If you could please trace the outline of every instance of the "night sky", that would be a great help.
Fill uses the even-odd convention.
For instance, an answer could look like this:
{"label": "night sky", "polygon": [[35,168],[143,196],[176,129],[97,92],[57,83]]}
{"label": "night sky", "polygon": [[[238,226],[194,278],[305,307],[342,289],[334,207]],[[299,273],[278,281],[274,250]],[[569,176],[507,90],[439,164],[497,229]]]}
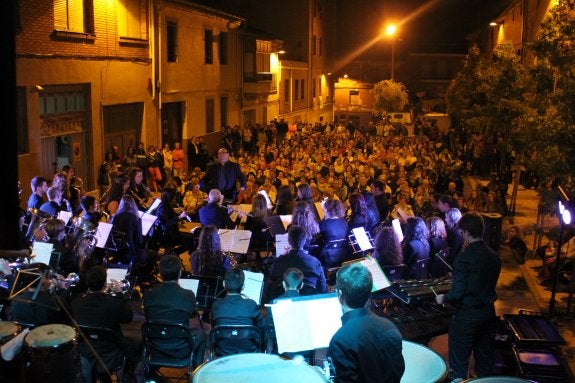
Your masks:
{"label": "night sky", "polygon": [[[396,49],[403,51],[424,52],[436,51],[449,52],[466,52],[467,43],[465,36],[491,20],[496,15],[508,6],[513,0],[352,0],[338,0],[337,21],[337,47],[338,55],[347,53],[373,38],[389,20],[393,20],[399,27],[397,35],[399,40]],[[386,41],[381,41],[364,54],[376,53],[380,49],[385,49]]]}

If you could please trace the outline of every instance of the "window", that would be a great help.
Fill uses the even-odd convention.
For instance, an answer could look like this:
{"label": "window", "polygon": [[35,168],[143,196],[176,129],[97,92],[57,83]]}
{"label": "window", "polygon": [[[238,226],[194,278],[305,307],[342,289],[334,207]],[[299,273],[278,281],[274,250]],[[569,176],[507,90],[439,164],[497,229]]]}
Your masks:
{"label": "window", "polygon": [[54,0],[54,19],[55,29],[58,30],[85,33],[85,17],[84,0]]}
{"label": "window", "polygon": [[167,62],[177,62],[177,28],[178,27],[177,22],[173,21],[167,21]]}
{"label": "window", "polygon": [[227,64],[228,62],[228,56],[227,52],[228,48],[228,33],[226,32],[220,32],[219,35],[219,63],[222,64]]}
{"label": "window", "polygon": [[270,71],[271,42],[269,41],[257,40],[256,45],[256,73],[269,73]]}
{"label": "window", "polygon": [[312,98],[315,98],[316,96],[316,83],[315,79],[312,79]]}
{"label": "window", "polygon": [[298,100],[299,94],[299,80],[296,79],[294,82],[294,100]]}
{"label": "window", "polygon": [[142,14],[141,4],[141,0],[123,0],[119,2],[118,11],[118,33],[120,37],[126,37],[138,39],[146,39],[147,37],[145,28],[141,28],[143,24],[145,27],[145,15]]}
{"label": "window", "polygon": [[206,102],[205,106],[206,120],[206,133],[210,133],[214,132],[214,100],[212,99],[207,99]]}
{"label": "window", "polygon": [[284,80],[284,101],[285,103],[289,103],[290,99],[290,81],[291,80],[288,79]]}
{"label": "window", "polygon": [[211,30],[205,30],[204,36],[205,50],[205,64],[213,64],[213,31]]}
{"label": "window", "polygon": [[301,95],[300,99],[303,100],[305,99],[305,88],[304,83],[305,85],[305,81],[303,78],[301,81]]}
{"label": "window", "polygon": [[26,91],[25,87],[17,87],[17,103],[18,107],[17,114],[17,146],[18,154],[24,154],[29,153],[29,140],[28,129],[27,114],[26,95]]}
{"label": "window", "polygon": [[312,54],[315,55],[316,55],[316,46],[317,38],[314,34],[313,36],[312,47]]}
{"label": "window", "polygon": [[221,97],[220,100],[220,114],[221,126],[223,126],[227,124],[228,106],[228,98],[226,97]]}

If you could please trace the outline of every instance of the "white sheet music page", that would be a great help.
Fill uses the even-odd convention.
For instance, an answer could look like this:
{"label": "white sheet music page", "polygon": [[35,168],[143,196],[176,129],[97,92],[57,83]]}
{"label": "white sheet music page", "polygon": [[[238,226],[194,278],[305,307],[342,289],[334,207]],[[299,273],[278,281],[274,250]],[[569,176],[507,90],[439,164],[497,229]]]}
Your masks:
{"label": "white sheet music page", "polygon": [[242,291],[242,294],[255,301],[258,305],[261,304],[261,297],[263,288],[264,280],[264,273],[257,273],[245,270],[244,269],[244,274],[245,278],[244,283],[244,287]]}
{"label": "white sheet music page", "polygon": [[108,268],[107,271],[107,283],[112,283],[112,280],[121,281],[125,279],[127,274],[127,269],[117,268]]}
{"label": "white sheet music page", "polygon": [[357,243],[362,251],[365,251],[373,249],[373,247],[370,240],[364,227],[357,227],[352,229],[352,231],[356,239]]}
{"label": "white sheet music page", "polygon": [[113,225],[110,223],[103,222],[99,222],[95,236],[97,240],[96,245],[96,247],[101,248],[105,248],[107,241],[112,230]]}
{"label": "white sheet music page", "polygon": [[239,230],[235,229],[231,230],[223,229],[219,229],[218,232],[220,236],[221,247],[222,251],[227,252],[231,252],[241,254],[247,254],[252,233],[248,230]]}
{"label": "white sheet music page", "polygon": [[152,227],[156,221],[157,217],[153,215],[143,212],[140,217],[142,221],[142,234],[143,236],[147,236]]}
{"label": "white sheet music page", "polygon": [[285,230],[287,230],[289,225],[291,224],[292,220],[292,215],[281,215],[279,216],[281,220]]}
{"label": "white sheet music page", "polygon": [[320,220],[323,220],[325,216],[325,213],[322,202],[314,202],[314,204],[318,213]]}
{"label": "white sheet music page", "polygon": [[373,283],[372,291],[378,291],[390,287],[391,283],[385,275],[376,259],[372,257],[368,256],[359,262],[371,272]]}
{"label": "white sheet music page", "polygon": [[401,224],[398,218],[396,218],[392,220],[392,227],[396,236],[396,237],[400,243],[403,241],[404,236],[402,231]]}
{"label": "white sheet music page", "polygon": [[285,234],[276,234],[275,237],[275,241],[276,257],[278,257],[282,255],[287,253],[289,250],[288,235],[287,233]]}
{"label": "white sheet music page", "polygon": [[308,350],[328,347],[331,339],[335,333],[341,326],[342,310],[336,295],[325,298],[293,301],[289,299],[278,300],[277,303],[271,305],[273,319],[279,353],[288,352],[298,352]]}
{"label": "white sheet music page", "polygon": [[63,211],[59,211],[57,217],[59,219],[63,220],[66,226],[73,215],[73,213],[71,212]]}
{"label": "white sheet music page", "polygon": [[185,289],[190,290],[197,296],[199,284],[199,279],[181,278],[178,281],[179,286]]}
{"label": "white sheet music page", "polygon": [[52,243],[48,243],[36,241],[34,241],[32,250],[32,254],[34,257],[34,262],[41,263],[48,265],[50,264],[50,260],[51,256],[54,246]]}

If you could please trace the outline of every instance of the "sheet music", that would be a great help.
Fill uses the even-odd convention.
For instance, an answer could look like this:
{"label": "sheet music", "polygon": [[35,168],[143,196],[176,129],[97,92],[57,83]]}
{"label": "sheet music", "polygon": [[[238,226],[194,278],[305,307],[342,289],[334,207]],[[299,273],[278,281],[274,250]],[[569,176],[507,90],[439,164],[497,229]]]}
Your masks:
{"label": "sheet music", "polygon": [[143,236],[147,236],[157,219],[157,217],[153,215],[149,214],[145,212],[141,212],[140,217],[142,221],[142,234]]}
{"label": "sheet music", "polygon": [[291,224],[292,220],[292,215],[280,215],[280,218],[285,229],[286,231],[288,227]]}
{"label": "sheet music", "polygon": [[336,294],[322,295],[321,298],[299,300],[283,299],[274,304],[270,305],[272,313],[279,353],[288,352],[295,352],[328,347],[331,339],[341,326],[342,309]]}
{"label": "sheet music", "polygon": [[248,230],[236,230],[238,229],[231,230],[223,229],[219,229],[218,232],[220,236],[221,246],[222,251],[226,252],[230,252],[242,254],[247,254],[252,233]]}
{"label": "sheet music", "polygon": [[318,213],[320,220],[323,220],[325,216],[325,213],[322,202],[315,202],[314,204]]}
{"label": "sheet music", "polygon": [[288,234],[284,234],[276,234],[275,237],[275,241],[276,257],[278,257],[282,255],[287,253],[289,250]]}
{"label": "sheet music", "polygon": [[244,274],[245,278],[244,283],[244,287],[242,291],[242,294],[255,301],[258,305],[261,304],[261,297],[263,288],[264,280],[264,273],[257,273],[245,270],[244,269]]}
{"label": "sheet music", "polygon": [[32,254],[34,257],[34,262],[42,263],[50,266],[50,261],[54,246],[52,243],[47,243],[36,241],[34,241],[32,250]]}
{"label": "sheet music", "polygon": [[356,227],[358,228],[353,228],[352,231],[355,237],[357,243],[362,251],[365,251],[373,249],[373,246],[367,234],[367,233],[363,227]]}
{"label": "sheet music", "polygon": [[402,242],[404,237],[403,234],[401,226],[401,224],[398,218],[396,218],[392,220],[392,227],[397,238],[400,243]]}
{"label": "sheet music", "polygon": [[161,203],[161,199],[157,198],[156,197],[150,206],[147,210],[146,213],[150,214],[155,210],[156,210],[160,203]]}
{"label": "sheet music", "polygon": [[199,284],[200,283],[199,279],[184,278],[180,278],[178,281],[179,286],[185,289],[190,290],[193,292],[196,297],[197,297]]}
{"label": "sheet music", "polygon": [[108,268],[107,271],[107,282],[108,284],[112,283],[112,279],[119,281],[126,279],[127,271],[127,269],[119,268]]}
{"label": "sheet music", "polygon": [[63,211],[59,211],[57,217],[57,218],[62,220],[63,221],[66,226],[73,215],[73,213],[71,212]]}
{"label": "sheet music", "polygon": [[360,263],[368,269],[371,273],[373,282],[372,291],[378,291],[387,288],[391,286],[390,282],[384,273],[376,259],[369,256],[359,261]]}
{"label": "sheet music", "polygon": [[113,226],[111,223],[101,222],[99,222],[95,236],[97,240],[96,245],[96,247],[101,248],[105,248],[105,246],[108,240],[110,234],[112,230]]}

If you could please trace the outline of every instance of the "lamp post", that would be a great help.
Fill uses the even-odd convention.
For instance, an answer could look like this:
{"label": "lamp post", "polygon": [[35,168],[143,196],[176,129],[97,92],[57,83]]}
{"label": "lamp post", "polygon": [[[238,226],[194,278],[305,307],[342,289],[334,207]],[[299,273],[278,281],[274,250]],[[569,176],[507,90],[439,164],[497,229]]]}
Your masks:
{"label": "lamp post", "polygon": [[391,74],[390,78],[393,82],[394,78],[394,69],[395,57],[394,59],[395,53],[395,40],[396,26],[392,24],[391,24],[387,26],[385,31],[386,35],[390,37],[392,41],[391,52]]}
{"label": "lamp post", "polygon": [[[556,254],[555,267],[553,278],[552,291],[550,300],[549,305],[549,317],[553,318],[555,310],[556,302],[555,296],[556,296],[557,285],[559,276],[559,266],[563,241],[563,235],[564,225],[569,225],[571,222],[571,213],[569,209],[565,206],[569,201],[568,197],[564,197],[567,199],[563,199],[558,202],[558,206],[560,225],[560,229],[557,248]],[[559,186],[560,191],[563,196],[567,196]]]}

